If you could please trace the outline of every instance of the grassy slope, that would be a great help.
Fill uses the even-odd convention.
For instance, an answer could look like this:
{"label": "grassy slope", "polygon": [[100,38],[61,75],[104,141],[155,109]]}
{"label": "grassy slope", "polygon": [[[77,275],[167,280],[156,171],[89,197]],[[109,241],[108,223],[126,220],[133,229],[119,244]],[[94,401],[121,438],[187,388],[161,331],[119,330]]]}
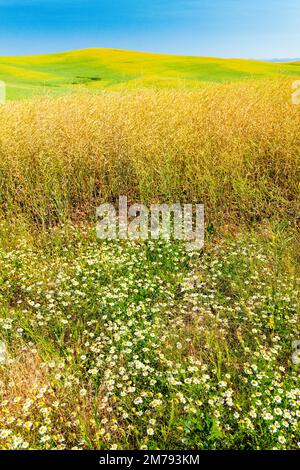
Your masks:
{"label": "grassy slope", "polygon": [[205,82],[227,82],[250,78],[262,78],[288,75],[300,77],[300,64],[294,63],[288,64],[263,62],[250,60],[165,55],[107,49],[90,49],[77,51],[28,57],[0,57],[0,80],[7,83],[7,94],[9,99],[21,98],[41,93],[62,94],[78,88],[82,86],[97,90],[105,88],[119,89],[126,88],[153,87],[157,88],[170,87],[196,87]]}

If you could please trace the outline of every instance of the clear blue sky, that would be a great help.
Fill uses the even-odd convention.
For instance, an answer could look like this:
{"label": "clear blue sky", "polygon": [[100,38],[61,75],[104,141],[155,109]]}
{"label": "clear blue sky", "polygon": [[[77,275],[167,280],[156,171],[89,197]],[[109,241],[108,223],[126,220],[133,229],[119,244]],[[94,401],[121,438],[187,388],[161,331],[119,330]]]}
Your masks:
{"label": "clear blue sky", "polygon": [[157,52],[228,57],[268,58],[281,57],[295,58],[300,56],[300,0],[125,0],[0,0],[0,55],[32,54],[95,47],[107,47]]}

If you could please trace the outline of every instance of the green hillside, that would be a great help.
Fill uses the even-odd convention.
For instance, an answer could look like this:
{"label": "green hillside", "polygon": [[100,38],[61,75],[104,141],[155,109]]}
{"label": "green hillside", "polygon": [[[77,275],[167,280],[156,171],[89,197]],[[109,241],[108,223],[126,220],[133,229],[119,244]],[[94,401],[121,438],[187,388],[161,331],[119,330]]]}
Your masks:
{"label": "green hillside", "polygon": [[198,87],[204,82],[227,82],[253,78],[262,78],[286,75],[300,78],[300,63],[271,63],[252,60],[232,59],[223,59],[204,57],[180,56],[155,54],[109,49],[89,49],[76,51],[35,56],[0,57],[0,79],[7,84],[7,99],[17,99],[43,93],[59,94],[86,87],[93,90],[150,87],[166,88],[189,87]]}

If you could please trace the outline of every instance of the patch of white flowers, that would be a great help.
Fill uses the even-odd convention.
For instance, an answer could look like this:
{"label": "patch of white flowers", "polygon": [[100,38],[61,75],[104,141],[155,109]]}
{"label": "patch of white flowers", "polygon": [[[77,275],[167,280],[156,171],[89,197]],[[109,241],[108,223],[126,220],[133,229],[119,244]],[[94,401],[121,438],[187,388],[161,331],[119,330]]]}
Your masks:
{"label": "patch of white flowers", "polygon": [[186,253],[183,246],[172,242],[98,242],[78,235],[71,247],[59,248],[51,258],[22,247],[18,250],[0,253],[0,333],[16,356],[30,352],[41,358],[45,384],[32,386],[25,396],[12,396],[7,383],[1,384],[0,429],[0,445],[1,449],[128,448],[154,449],[235,448],[299,448],[300,385],[297,365],[292,365],[290,344],[299,335],[298,280],[289,274],[276,274],[267,256],[259,251],[256,246],[245,242],[218,245],[209,253],[199,256]]}

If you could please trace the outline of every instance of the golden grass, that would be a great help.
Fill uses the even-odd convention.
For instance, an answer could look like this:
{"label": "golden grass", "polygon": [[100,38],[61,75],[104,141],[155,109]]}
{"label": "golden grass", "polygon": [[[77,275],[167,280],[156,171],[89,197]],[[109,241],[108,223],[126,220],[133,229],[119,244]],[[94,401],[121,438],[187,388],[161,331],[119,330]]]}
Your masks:
{"label": "golden grass", "polygon": [[299,78],[299,65],[292,63],[276,63],[253,60],[237,59],[224,59],[212,57],[183,56],[110,49],[99,49],[95,48],[52,54],[29,56],[0,57],[0,71],[1,79],[7,84],[7,99],[21,99],[39,95],[50,94],[55,96],[73,92],[80,88],[98,92],[104,89],[114,90],[143,88],[156,89],[165,88],[169,89],[188,88],[193,89],[209,82],[225,83],[255,79],[258,80],[270,78],[290,77]]}
{"label": "golden grass", "polygon": [[267,218],[284,218],[295,222],[299,211],[300,125],[300,107],[291,104],[291,80],[284,79],[230,84],[208,84],[198,90],[107,92],[97,96],[84,94],[56,98],[43,98],[18,103],[12,102],[0,107],[0,209],[3,216],[15,215],[22,216],[28,221],[46,225],[72,218],[94,214],[94,208],[101,202],[115,200],[119,194],[127,194],[131,200],[175,202],[179,201],[205,203],[208,220],[221,223],[251,222]]}

